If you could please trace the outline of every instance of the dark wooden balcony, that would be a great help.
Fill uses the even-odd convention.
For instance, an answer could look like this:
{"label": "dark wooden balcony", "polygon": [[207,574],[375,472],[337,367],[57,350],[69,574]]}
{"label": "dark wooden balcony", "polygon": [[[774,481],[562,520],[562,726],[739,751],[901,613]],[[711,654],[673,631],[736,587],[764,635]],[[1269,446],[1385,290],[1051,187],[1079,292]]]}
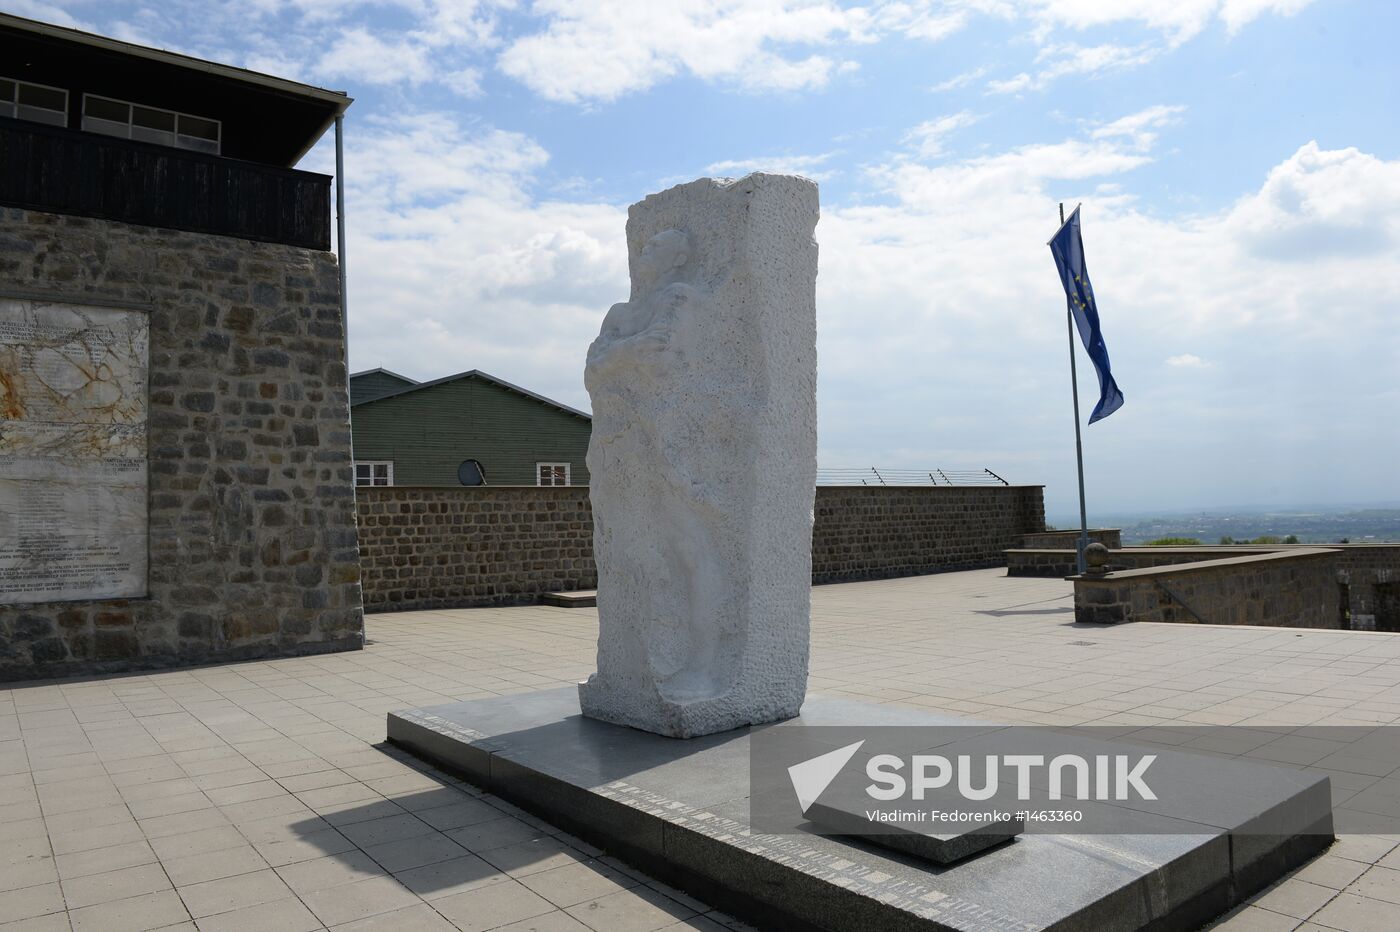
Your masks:
{"label": "dark wooden balcony", "polygon": [[330,177],[322,175],[0,117],[0,205],[83,216],[325,250],[331,245]]}

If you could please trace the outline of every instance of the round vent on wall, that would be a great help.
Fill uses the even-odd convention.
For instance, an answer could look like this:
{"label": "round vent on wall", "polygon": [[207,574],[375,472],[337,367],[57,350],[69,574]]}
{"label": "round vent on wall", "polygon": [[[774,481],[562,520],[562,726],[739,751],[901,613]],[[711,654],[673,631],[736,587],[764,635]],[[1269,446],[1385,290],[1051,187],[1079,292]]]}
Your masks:
{"label": "round vent on wall", "polygon": [[460,484],[467,486],[478,486],[487,484],[483,468],[478,460],[472,459],[467,459],[460,464],[457,473]]}

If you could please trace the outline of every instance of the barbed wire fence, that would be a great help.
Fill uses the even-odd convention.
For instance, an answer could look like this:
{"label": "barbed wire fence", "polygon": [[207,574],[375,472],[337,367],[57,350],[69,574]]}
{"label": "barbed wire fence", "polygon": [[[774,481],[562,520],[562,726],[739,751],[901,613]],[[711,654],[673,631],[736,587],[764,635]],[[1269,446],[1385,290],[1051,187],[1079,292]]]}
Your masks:
{"label": "barbed wire fence", "polygon": [[872,467],[818,467],[816,484],[820,486],[827,485],[931,485],[935,486],[1010,485],[1005,479],[985,467],[980,469],[884,469]]}

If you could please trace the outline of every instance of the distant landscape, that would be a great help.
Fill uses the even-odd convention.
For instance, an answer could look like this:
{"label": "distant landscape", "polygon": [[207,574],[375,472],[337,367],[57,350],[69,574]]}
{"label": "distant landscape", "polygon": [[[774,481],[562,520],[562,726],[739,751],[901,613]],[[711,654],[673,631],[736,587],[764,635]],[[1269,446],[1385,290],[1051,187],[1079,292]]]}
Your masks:
{"label": "distant landscape", "polygon": [[[1121,527],[1123,544],[1137,546],[1168,538],[1198,539],[1203,544],[1220,544],[1225,537],[1240,543],[1263,537],[1285,539],[1293,535],[1299,543],[1378,542],[1400,542],[1400,507],[1369,507],[1356,509],[1236,510],[1216,509],[1192,513],[1104,515],[1100,520],[1091,520],[1091,526]],[[1074,528],[1078,524],[1074,517],[1056,516],[1050,522],[1060,529]]]}

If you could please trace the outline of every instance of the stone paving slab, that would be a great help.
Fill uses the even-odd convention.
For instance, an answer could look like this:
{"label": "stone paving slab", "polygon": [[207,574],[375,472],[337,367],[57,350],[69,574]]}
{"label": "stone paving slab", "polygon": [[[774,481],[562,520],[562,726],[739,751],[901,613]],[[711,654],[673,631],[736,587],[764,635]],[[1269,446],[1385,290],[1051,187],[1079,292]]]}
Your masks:
{"label": "stone paving slab", "polygon": [[[269,870],[362,849],[341,830],[362,821],[406,814],[470,854],[387,874],[419,904],[380,911],[370,897],[362,922],[390,927],[389,919],[456,922],[469,913],[460,900],[436,910],[436,902],[502,884],[524,886],[519,863],[564,867],[575,862],[626,887],[620,892],[506,922],[564,930],[609,928],[599,917],[626,916],[628,927],[694,929],[734,927],[733,920],[472,787],[421,767],[382,745],[386,712],[570,684],[591,673],[597,633],[594,609],[539,607],[371,614],[365,651],[161,672],[0,685],[0,869],[19,886],[0,890],[0,929],[140,929],[164,926],[200,929],[324,928],[324,921],[297,894],[192,920],[180,890],[203,882],[167,873],[173,888],[77,908],[64,902],[58,856],[147,843],[162,865],[218,850],[253,848]],[[1070,585],[1059,580],[1006,578],[1002,569],[814,588],[812,689],[895,705],[1028,724],[1388,724],[1400,721],[1400,634],[1138,624],[1105,629],[1074,625]],[[1221,928],[1395,929],[1396,904],[1387,900],[1390,876],[1400,870],[1400,837],[1350,835],[1305,868],[1224,923]],[[187,779],[208,799],[208,807],[137,820],[122,790],[171,781],[188,796]],[[1335,806],[1397,777],[1312,767],[1331,776]],[[234,821],[224,808],[288,796],[297,804],[250,821]],[[360,800],[306,804],[297,794],[338,784],[362,786]],[[512,874],[484,857],[492,849],[549,840],[558,851],[516,851]],[[253,785],[257,800],[210,799],[217,789]],[[1310,909],[1319,885],[1332,897],[1305,918],[1288,915]],[[132,866],[115,853],[112,871]],[[91,792],[94,806],[69,801]]]}

